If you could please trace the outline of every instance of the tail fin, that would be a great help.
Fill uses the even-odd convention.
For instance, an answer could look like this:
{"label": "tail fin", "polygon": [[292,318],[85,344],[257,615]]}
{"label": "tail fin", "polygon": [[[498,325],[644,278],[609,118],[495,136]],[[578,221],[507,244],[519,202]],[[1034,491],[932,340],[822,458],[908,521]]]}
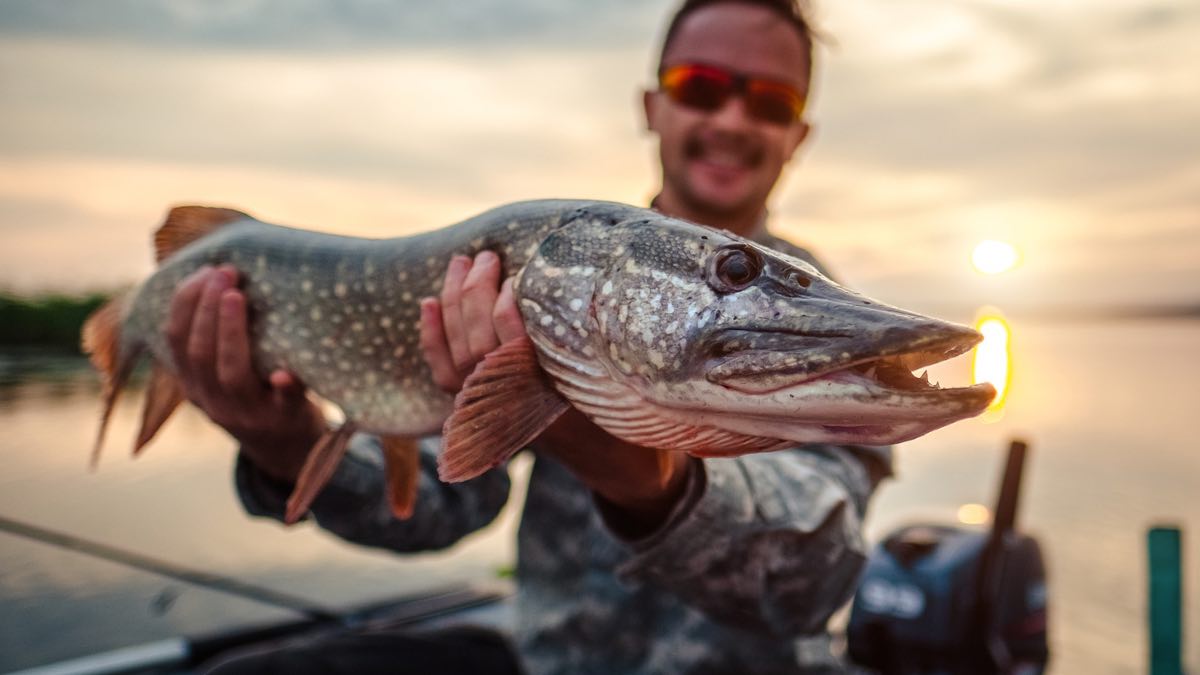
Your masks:
{"label": "tail fin", "polygon": [[121,390],[134,366],[141,349],[127,350],[123,349],[121,337],[121,324],[128,296],[118,296],[95,311],[84,323],[81,336],[81,347],[101,375],[103,386],[103,408],[100,425],[91,456],[91,469],[95,469],[98,463],[103,440],[111,414]]}

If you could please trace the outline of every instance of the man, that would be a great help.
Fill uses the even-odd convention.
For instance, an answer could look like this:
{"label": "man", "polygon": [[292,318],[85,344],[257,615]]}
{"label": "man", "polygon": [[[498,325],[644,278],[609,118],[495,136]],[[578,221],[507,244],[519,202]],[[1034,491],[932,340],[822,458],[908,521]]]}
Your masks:
{"label": "man", "polygon": [[[833,667],[828,659],[826,620],[851,595],[864,555],[859,527],[869,496],[891,465],[887,449],[817,446],[729,459],[706,460],[630,446],[574,414],[562,418],[531,445],[536,453],[519,534],[515,636],[523,667],[530,673],[643,673],[822,672]],[[806,252],[769,236],[764,229],[767,197],[810,128],[801,115],[811,79],[812,37],[800,13],[789,0],[690,0],[672,20],[662,51],[659,88],[644,94],[646,122],[659,141],[663,185],[652,206],[667,214],[721,227],[811,260]],[[232,270],[207,270],[191,278],[176,295],[168,332],[191,399],[242,443],[237,472],[238,489],[249,512],[278,518],[305,454],[325,423],[290,373],[277,372],[261,383],[250,370],[245,305]],[[359,436],[328,486],[315,502],[311,514],[321,526],[351,541],[405,552],[444,547],[491,521],[508,497],[509,479],[503,467],[464,484],[448,485],[436,481],[434,444],[424,449],[417,509],[410,521],[394,521],[386,503],[376,440]],[[440,298],[422,301],[422,345],[436,383],[453,392],[484,354],[524,330],[494,253],[451,262]]]}

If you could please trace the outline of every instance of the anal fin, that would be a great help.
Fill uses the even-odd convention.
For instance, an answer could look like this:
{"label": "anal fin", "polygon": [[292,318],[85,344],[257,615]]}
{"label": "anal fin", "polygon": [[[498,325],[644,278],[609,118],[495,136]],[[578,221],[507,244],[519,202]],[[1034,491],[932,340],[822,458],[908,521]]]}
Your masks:
{"label": "anal fin", "polygon": [[443,427],[443,449],[439,457],[439,477],[446,482],[460,482],[477,476],[506,460],[535,438],[568,408],[567,402],[559,395],[538,363],[532,342],[526,336],[505,343],[485,356],[465,382],[455,401],[455,408]]}
{"label": "anal fin", "polygon": [[393,514],[399,519],[407,519],[412,515],[419,487],[420,473],[419,447],[416,439],[397,436],[383,436],[382,441],[386,469],[389,503]]}
{"label": "anal fin", "polygon": [[309,452],[286,506],[285,523],[289,525],[294,524],[307,513],[317,495],[332,476],[345,453],[355,428],[349,421],[337,429],[325,432]]}
{"label": "anal fin", "polygon": [[156,361],[153,365],[145,395],[141,427],[132,453],[136,456],[140,453],[178,406],[185,398],[182,386],[178,378],[166,368]]}

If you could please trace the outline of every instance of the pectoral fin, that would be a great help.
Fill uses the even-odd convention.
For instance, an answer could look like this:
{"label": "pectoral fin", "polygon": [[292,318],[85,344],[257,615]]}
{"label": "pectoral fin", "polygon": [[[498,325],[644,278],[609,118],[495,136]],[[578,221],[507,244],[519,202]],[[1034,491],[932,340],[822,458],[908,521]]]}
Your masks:
{"label": "pectoral fin", "polygon": [[355,430],[354,424],[346,422],[340,428],[326,432],[309,452],[286,506],[285,523],[290,525],[295,523],[308,511],[317,495],[332,476],[345,453],[350,439]]}
{"label": "pectoral fin", "polygon": [[152,367],[152,371],[145,395],[141,427],[134,448],[133,455],[138,455],[155,435],[185,397],[181,383],[175,375],[156,361]]}
{"label": "pectoral fin", "polygon": [[416,439],[394,436],[384,436],[382,440],[390,505],[393,513],[399,519],[408,519],[412,514],[419,486],[420,473],[419,458],[419,448]]}
{"label": "pectoral fin", "polygon": [[533,344],[528,338],[523,337],[505,343],[485,356],[465,382],[455,401],[455,408],[443,427],[443,450],[439,458],[439,476],[445,482],[458,482],[472,478],[505,461],[537,436],[568,408],[568,404],[554,389],[546,374],[538,365]]}

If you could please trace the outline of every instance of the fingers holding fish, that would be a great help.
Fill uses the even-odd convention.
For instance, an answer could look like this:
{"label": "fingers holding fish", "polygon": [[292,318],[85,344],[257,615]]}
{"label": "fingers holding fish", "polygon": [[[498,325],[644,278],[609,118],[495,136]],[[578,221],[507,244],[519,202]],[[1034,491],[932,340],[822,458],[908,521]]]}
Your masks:
{"label": "fingers holding fish", "polygon": [[217,316],[215,371],[216,383],[224,394],[240,404],[251,404],[262,398],[264,391],[264,385],[254,373],[247,320],[247,307],[244,295],[235,289],[227,289],[220,295]]}
{"label": "fingers holding fish", "polygon": [[420,305],[420,340],[423,356],[431,372],[431,378],[438,387],[447,392],[454,393],[461,389],[464,378],[458,372],[453,363],[445,335],[445,330],[440,302],[433,298],[424,298]]}
{"label": "fingers holding fish", "polygon": [[513,277],[508,277],[502,284],[494,305],[491,318],[498,339],[502,343],[525,336],[527,334],[524,327],[523,319],[516,303],[513,288]]}
{"label": "fingers holding fish", "polygon": [[[469,373],[478,361],[500,344],[492,319],[500,286],[501,265],[498,257],[493,251],[481,251],[476,257],[463,283],[459,308],[462,318],[463,335],[459,336],[450,333],[446,336],[451,339],[452,353],[457,353],[453,346],[454,342],[466,342],[467,361],[463,362],[456,361],[457,367]],[[453,311],[447,306],[443,311]]]}
{"label": "fingers holding fish", "polygon": [[[464,282],[473,264],[471,259],[465,256],[455,255],[448,264],[440,296],[440,313],[447,345],[452,362],[456,370],[462,371],[464,366],[470,363],[469,347],[464,339],[458,339],[465,334],[460,306]],[[466,373],[460,373],[461,378]]]}

